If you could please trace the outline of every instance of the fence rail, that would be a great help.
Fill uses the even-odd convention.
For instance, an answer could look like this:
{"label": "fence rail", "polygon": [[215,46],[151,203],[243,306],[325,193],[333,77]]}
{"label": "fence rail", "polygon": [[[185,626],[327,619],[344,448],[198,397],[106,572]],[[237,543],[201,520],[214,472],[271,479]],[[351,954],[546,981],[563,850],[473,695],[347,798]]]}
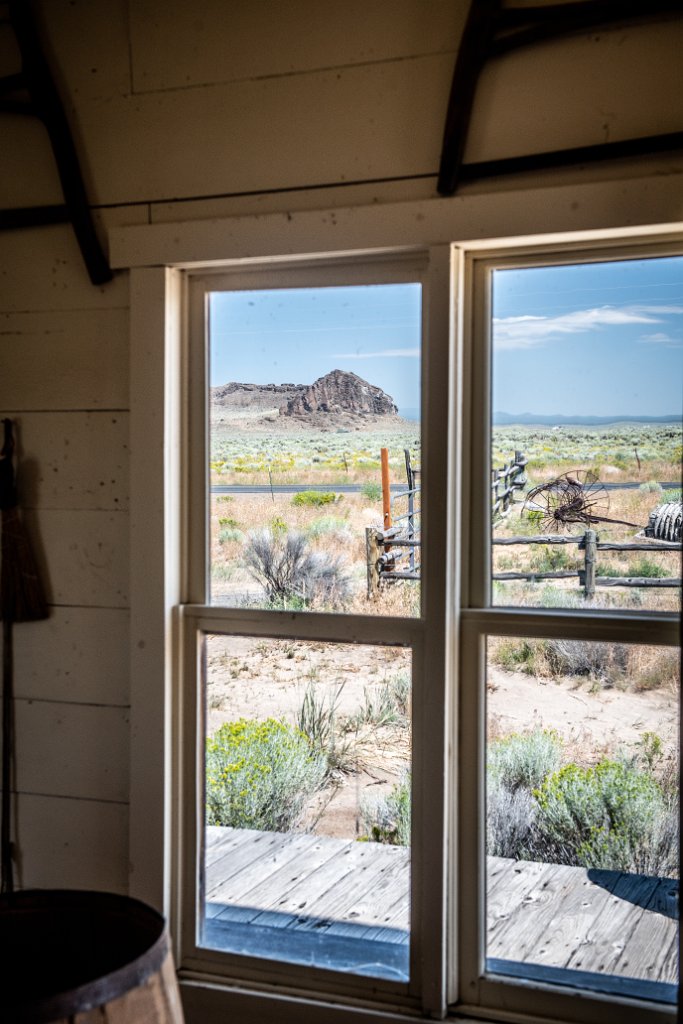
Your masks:
{"label": "fence rail", "polygon": [[586,597],[594,596],[596,587],[651,587],[668,588],[681,587],[682,577],[623,577],[601,576],[597,574],[597,551],[682,551],[681,542],[654,541],[634,542],[601,542],[595,530],[588,529],[581,535],[568,536],[556,535],[538,535],[530,537],[518,536],[492,539],[493,545],[557,545],[576,544],[584,553],[584,564],[582,568],[544,572],[504,572],[492,574],[492,580],[505,581],[525,580],[531,582],[538,580],[578,577]]}

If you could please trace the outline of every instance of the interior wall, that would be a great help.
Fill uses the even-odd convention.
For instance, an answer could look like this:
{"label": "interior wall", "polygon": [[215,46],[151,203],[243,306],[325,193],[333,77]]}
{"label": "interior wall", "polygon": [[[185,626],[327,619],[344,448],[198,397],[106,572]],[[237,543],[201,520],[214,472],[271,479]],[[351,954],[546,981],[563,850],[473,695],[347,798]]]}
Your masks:
{"label": "interior wall", "polygon": [[[45,43],[70,120],[103,243],[111,226],[379,203],[435,196],[441,141],[453,67],[468,4],[463,0],[353,0],[335,5],[312,0],[193,0],[42,0],[36,5]],[[110,285],[92,287],[69,225],[0,233],[0,413],[18,424],[21,499],[41,557],[50,596],[50,620],[16,626],[17,826],[19,880],[22,885],[93,887],[125,892],[128,884],[129,706],[128,669],[128,279],[120,271]],[[478,90],[466,158],[471,161],[683,129],[683,84],[678,56],[683,44],[681,21],[584,34],[502,59],[486,68]],[[0,182],[1,208],[61,202],[59,182],[42,126],[33,120],[0,113],[5,163]],[[470,184],[452,202],[484,191],[509,192],[512,205],[518,185],[552,189],[554,184],[625,178],[680,170],[680,159],[671,155]],[[0,23],[0,76],[18,70],[18,54],[9,25]]]}

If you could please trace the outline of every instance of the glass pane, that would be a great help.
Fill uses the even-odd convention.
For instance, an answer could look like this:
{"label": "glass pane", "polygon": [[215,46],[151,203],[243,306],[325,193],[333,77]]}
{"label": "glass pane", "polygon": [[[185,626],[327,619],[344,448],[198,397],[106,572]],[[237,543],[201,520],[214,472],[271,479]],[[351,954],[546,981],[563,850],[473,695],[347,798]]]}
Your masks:
{"label": "glass pane", "polygon": [[418,615],[420,606],[420,391],[421,285],[406,284],[211,293],[210,298],[210,592],[213,605],[319,610],[388,615]]}
{"label": "glass pane", "polygon": [[681,488],[683,397],[683,257],[499,270],[493,272],[492,483],[493,551],[493,604],[557,607],[600,607],[680,610]]}
{"label": "glass pane", "polygon": [[206,720],[206,825],[202,871],[201,944],[210,948],[402,981],[408,980],[410,903],[411,651],[403,648],[215,635],[205,636]]}
{"label": "glass pane", "polygon": [[680,651],[673,648],[566,640],[494,637],[487,640],[487,970],[494,972],[666,1002],[675,1001],[678,980],[679,796],[679,723]]}

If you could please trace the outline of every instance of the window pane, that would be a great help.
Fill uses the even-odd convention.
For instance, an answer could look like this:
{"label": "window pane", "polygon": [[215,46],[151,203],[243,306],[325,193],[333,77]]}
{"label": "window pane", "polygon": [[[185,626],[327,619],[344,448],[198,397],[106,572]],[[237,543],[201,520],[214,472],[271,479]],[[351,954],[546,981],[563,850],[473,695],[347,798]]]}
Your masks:
{"label": "window pane", "polygon": [[487,949],[487,971],[667,1002],[675,1001],[678,980],[679,796],[679,650],[665,647],[565,640],[495,637],[487,643]]}
{"label": "window pane", "polygon": [[344,611],[366,614],[419,615],[420,602],[420,387],[421,285],[404,284],[210,293],[210,592],[213,605]]}
{"label": "window pane", "polygon": [[202,870],[201,945],[211,948],[403,981],[408,979],[409,926],[411,723],[411,650],[401,648],[215,635],[205,636],[206,720],[206,829]]}
{"label": "window pane", "polygon": [[493,271],[492,488],[493,542],[493,600],[494,604],[558,607],[580,606],[680,610],[681,475],[683,400],[683,257],[571,265]]}

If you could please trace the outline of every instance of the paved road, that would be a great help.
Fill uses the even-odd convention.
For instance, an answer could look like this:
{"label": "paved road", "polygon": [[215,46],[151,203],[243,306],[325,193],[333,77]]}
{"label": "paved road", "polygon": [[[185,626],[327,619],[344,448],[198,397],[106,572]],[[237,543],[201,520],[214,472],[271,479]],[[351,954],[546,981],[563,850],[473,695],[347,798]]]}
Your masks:
{"label": "paved road", "polygon": [[[323,492],[344,493],[359,493],[364,485],[358,484],[273,484],[272,493],[283,494],[292,494],[310,490]],[[216,494],[244,495],[249,494],[271,494],[271,485],[263,484],[218,484],[211,487],[211,493]],[[637,482],[623,482],[619,483],[606,483],[602,485],[607,490],[631,490],[639,488],[641,484]],[[680,489],[680,482],[669,482],[661,484],[663,489]],[[396,492],[406,491],[407,484],[391,484],[391,491]]]}

